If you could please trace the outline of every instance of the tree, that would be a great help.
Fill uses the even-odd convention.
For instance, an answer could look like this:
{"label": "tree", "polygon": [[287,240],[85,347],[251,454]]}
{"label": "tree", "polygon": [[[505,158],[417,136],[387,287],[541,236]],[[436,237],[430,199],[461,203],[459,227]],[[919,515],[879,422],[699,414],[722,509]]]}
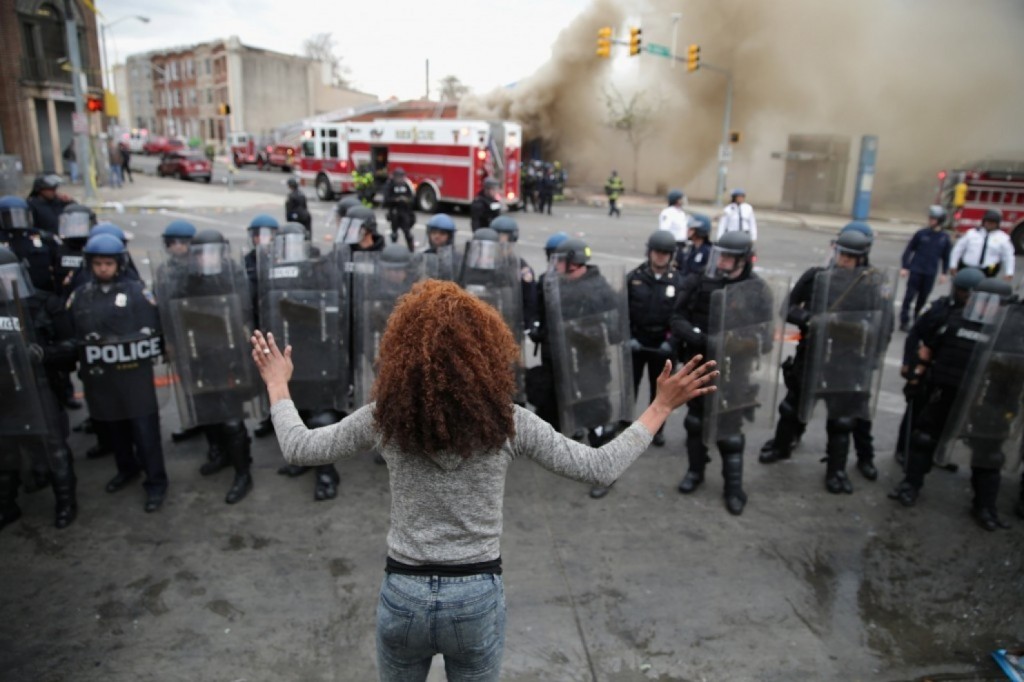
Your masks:
{"label": "tree", "polygon": [[320,33],[304,41],[303,46],[304,55],[308,58],[329,65],[331,77],[331,85],[335,87],[351,87],[350,69],[342,63],[342,58],[335,53],[336,41],[331,33]]}
{"label": "tree", "polygon": [[453,75],[447,75],[439,81],[439,99],[442,101],[458,101],[465,95],[469,93],[470,88],[461,82],[457,76]]}
{"label": "tree", "polygon": [[640,150],[644,141],[653,131],[657,102],[652,102],[646,92],[642,90],[635,91],[628,98],[613,86],[609,86],[605,92],[607,112],[607,123],[611,128],[622,131],[631,145],[633,152],[633,190],[637,191],[639,187],[638,175]]}

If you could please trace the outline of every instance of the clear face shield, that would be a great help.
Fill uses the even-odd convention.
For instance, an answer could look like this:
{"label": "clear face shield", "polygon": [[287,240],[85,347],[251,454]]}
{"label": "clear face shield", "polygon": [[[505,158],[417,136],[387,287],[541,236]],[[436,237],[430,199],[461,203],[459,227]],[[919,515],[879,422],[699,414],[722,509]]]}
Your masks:
{"label": "clear face shield", "polygon": [[994,322],[1002,304],[1000,295],[996,293],[975,291],[971,294],[965,306],[963,314],[963,319],[979,324],[986,325]]}
{"label": "clear face shield", "polygon": [[468,268],[479,270],[487,270],[492,271],[496,269],[500,254],[500,244],[496,242],[486,241],[472,241],[467,244],[466,264]]}
{"label": "clear face shield", "polygon": [[379,261],[379,271],[380,283],[384,288],[392,290],[404,287],[405,283],[411,280],[412,263],[406,262],[402,263]]}
{"label": "clear face shield", "polygon": [[64,212],[59,216],[59,223],[58,234],[63,239],[87,239],[91,228],[91,219],[88,212],[78,211]]}
{"label": "clear face shield", "polygon": [[222,243],[209,243],[207,244],[191,244],[189,251],[189,272],[194,275],[205,276],[219,275],[226,270],[225,261],[229,259],[230,255],[229,245]]}
{"label": "clear face shield", "polygon": [[28,275],[27,268],[21,263],[11,263],[0,265],[0,285],[8,298],[26,298],[32,296],[35,290]]}
{"label": "clear face shield", "polygon": [[0,227],[7,229],[24,230],[30,228],[28,211],[21,208],[7,208],[0,212]]}
{"label": "clear face shield", "polygon": [[734,279],[740,276],[743,272],[750,255],[740,255],[734,252],[727,251],[716,246],[711,249],[708,263],[705,272],[705,276],[712,279]]}
{"label": "clear face shield", "polygon": [[277,230],[267,227],[260,227],[258,228],[253,228],[249,230],[250,238],[254,247],[265,246],[270,245],[273,241],[276,234]]}
{"label": "clear face shield", "polygon": [[363,219],[353,218],[347,216],[340,219],[336,236],[336,242],[350,245],[354,245],[360,243],[363,236],[363,232],[362,228],[364,221]]}
{"label": "clear face shield", "polygon": [[292,233],[287,234],[278,234],[275,238],[273,244],[273,254],[276,262],[299,262],[307,260],[309,256],[309,244],[305,239],[304,234]]}
{"label": "clear face shield", "polygon": [[851,251],[844,249],[834,242],[828,255],[828,259],[824,265],[827,268],[835,268],[852,269],[861,264],[865,254],[851,252]]}

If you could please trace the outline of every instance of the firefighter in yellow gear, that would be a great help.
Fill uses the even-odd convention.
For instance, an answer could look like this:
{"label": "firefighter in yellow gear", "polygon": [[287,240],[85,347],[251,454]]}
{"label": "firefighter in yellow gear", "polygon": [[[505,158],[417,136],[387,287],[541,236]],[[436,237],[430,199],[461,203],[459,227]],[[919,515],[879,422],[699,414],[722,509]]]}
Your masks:
{"label": "firefighter in yellow gear", "polygon": [[605,192],[609,202],[609,216],[615,215],[617,217],[621,217],[621,212],[617,206],[617,202],[624,190],[624,185],[622,179],[618,174],[616,170],[613,170],[605,185]]}
{"label": "firefighter in yellow gear", "polygon": [[370,208],[374,207],[374,198],[376,187],[376,180],[368,165],[363,164],[353,171],[352,177],[355,191],[361,203]]}

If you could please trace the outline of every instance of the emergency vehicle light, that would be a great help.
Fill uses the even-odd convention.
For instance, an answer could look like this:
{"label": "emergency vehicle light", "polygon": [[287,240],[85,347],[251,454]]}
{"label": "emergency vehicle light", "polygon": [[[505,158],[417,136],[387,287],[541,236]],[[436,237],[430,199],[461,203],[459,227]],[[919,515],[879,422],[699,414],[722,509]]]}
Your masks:
{"label": "emergency vehicle light", "polygon": [[486,158],[486,151],[482,150],[481,150],[477,152],[478,159],[483,160]]}
{"label": "emergency vehicle light", "polygon": [[313,136],[313,131],[311,130],[305,130],[303,133],[303,137],[306,138],[312,138]]}
{"label": "emergency vehicle light", "polygon": [[508,192],[507,195],[507,199],[510,201],[514,200],[516,196],[515,192]]}
{"label": "emergency vehicle light", "polygon": [[938,174],[938,179],[940,180],[944,180],[948,174],[944,171],[940,171]]}

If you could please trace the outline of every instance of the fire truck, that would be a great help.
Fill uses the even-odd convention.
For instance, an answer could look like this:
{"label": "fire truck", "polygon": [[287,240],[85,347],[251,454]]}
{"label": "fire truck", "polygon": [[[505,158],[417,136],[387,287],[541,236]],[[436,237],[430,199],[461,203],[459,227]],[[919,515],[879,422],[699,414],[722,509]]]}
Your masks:
{"label": "fire truck", "polygon": [[234,165],[239,168],[248,164],[257,165],[261,170],[266,161],[263,150],[256,143],[255,139],[251,134],[244,132],[233,132],[228,135],[228,143],[233,160]]}
{"label": "fire truck", "polygon": [[317,124],[304,132],[296,174],[302,184],[315,186],[318,199],[330,201],[338,194],[354,191],[352,171],[359,168],[368,169],[381,182],[397,167],[403,168],[416,189],[416,207],[423,212],[434,212],[440,203],[468,205],[480,190],[486,178],[498,180],[504,202],[512,209],[520,207],[521,126],[513,122],[451,119],[382,119],[373,121]]}
{"label": "fire truck", "polygon": [[938,172],[939,186],[935,202],[946,208],[949,218],[948,226],[961,233],[979,226],[985,210],[995,209],[1002,212],[1001,229],[1010,234],[1017,253],[1024,254],[1024,161],[991,161],[975,163],[964,169]]}
{"label": "fire truck", "polygon": [[285,172],[291,172],[296,164],[298,150],[298,146],[294,144],[277,143],[267,146],[265,156],[266,163],[269,168],[279,168]]}

